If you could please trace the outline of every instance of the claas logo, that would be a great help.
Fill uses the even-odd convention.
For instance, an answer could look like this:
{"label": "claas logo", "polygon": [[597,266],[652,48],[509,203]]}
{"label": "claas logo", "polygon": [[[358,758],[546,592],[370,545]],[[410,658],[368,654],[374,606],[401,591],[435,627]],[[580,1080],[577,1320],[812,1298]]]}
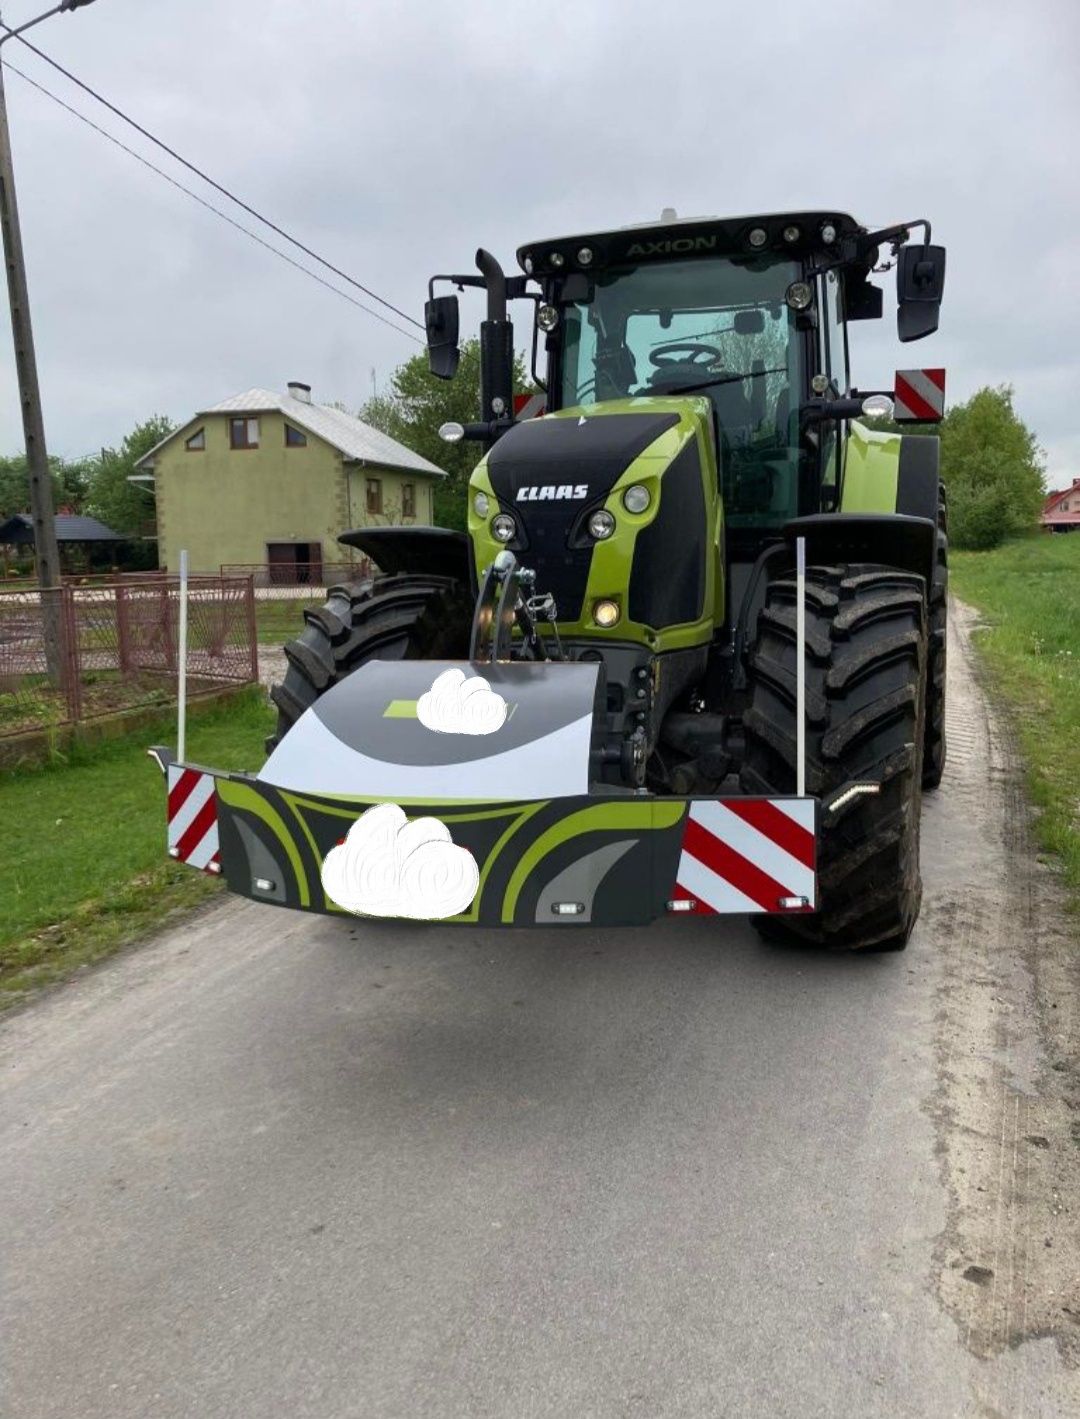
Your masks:
{"label": "claas logo", "polygon": [[516,501],[553,500],[582,500],[588,497],[588,485],[580,484],[576,485],[559,485],[525,486],[519,489],[516,496]]}

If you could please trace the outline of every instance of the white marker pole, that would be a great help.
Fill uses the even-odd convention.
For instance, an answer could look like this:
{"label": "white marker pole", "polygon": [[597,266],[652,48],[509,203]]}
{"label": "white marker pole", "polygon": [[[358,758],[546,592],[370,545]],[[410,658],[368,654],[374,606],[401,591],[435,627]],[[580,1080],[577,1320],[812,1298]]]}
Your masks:
{"label": "white marker pole", "polygon": [[806,562],[805,538],[796,538],[796,589],[797,593],[796,612],[796,790],[798,797],[805,796],[806,709],[805,702],[805,585]]}
{"label": "white marker pole", "polygon": [[177,761],[181,764],[185,762],[186,744],[187,652],[188,572],[188,552],[183,549],[180,553],[179,584],[178,668],[178,706]]}

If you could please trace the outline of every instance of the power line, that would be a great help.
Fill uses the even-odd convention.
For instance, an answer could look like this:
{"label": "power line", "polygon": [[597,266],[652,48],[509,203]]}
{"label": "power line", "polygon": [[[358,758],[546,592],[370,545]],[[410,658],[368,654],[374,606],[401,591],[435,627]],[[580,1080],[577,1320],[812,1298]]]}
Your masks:
{"label": "power line", "polygon": [[[319,255],[185,158],[90,86],[21,35],[17,35],[18,41],[172,158],[268,228],[355,288],[419,329],[424,329],[421,323]],[[10,31],[10,27],[0,21],[4,28]]]}
{"label": "power line", "polygon": [[212,204],[70,105],[57,95],[5,59],[5,67],[101,136],[216,216],[253,241],[311,279],[385,325],[418,343],[422,343],[414,334],[384,317],[277,248]]}

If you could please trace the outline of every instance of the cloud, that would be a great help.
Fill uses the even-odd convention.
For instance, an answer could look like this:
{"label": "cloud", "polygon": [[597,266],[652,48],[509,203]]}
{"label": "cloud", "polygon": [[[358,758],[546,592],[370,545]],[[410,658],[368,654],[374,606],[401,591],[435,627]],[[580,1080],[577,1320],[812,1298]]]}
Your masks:
{"label": "cloud", "polygon": [[417,700],[417,717],[424,726],[436,732],[481,735],[494,733],[503,725],[507,715],[507,702],[496,692],[492,691],[486,679],[480,676],[467,677],[461,669],[450,669],[437,676],[431,688]]}
{"label": "cloud", "polygon": [[322,864],[321,881],[328,898],[347,911],[361,915],[426,919],[444,919],[464,912],[473,901],[479,884],[479,871],[471,853],[453,843],[449,829],[435,817],[423,817],[410,822],[397,804],[385,803],[367,809],[348,832],[346,840],[329,851]]}

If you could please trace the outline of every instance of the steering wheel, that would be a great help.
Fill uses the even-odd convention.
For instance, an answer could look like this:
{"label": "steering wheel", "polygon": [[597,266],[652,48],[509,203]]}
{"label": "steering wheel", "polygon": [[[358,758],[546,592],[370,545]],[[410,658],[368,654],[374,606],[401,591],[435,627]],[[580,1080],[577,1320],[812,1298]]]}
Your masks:
{"label": "steering wheel", "polygon": [[703,371],[710,366],[723,360],[722,352],[718,348],[705,344],[689,342],[675,342],[659,347],[649,352],[650,362],[658,369],[662,371],[678,366],[689,366]]}

